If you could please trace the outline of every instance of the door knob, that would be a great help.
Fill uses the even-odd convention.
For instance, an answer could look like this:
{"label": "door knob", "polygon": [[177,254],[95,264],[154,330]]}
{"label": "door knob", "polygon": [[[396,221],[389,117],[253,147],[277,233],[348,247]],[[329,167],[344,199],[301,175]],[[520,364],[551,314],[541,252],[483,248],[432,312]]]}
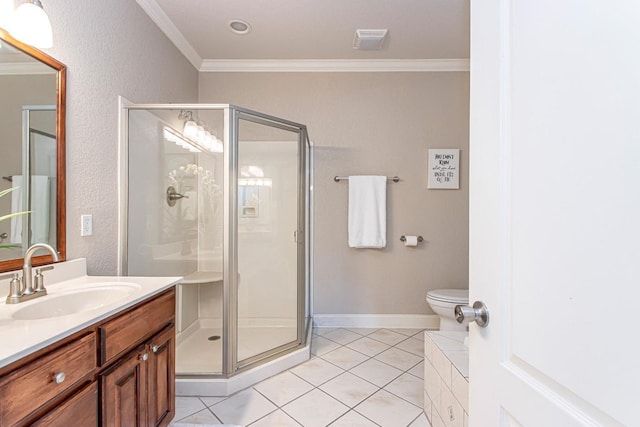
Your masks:
{"label": "door knob", "polygon": [[458,323],[462,323],[475,321],[480,327],[486,327],[489,322],[489,313],[485,304],[480,301],[475,301],[472,307],[468,306],[461,305],[457,305],[454,310],[455,316]]}

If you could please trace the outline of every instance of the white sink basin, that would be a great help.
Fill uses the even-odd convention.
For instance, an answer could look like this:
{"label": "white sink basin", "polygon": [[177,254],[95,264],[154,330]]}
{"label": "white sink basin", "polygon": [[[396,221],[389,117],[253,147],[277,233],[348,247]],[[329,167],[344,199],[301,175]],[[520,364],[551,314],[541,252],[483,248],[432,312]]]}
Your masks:
{"label": "white sink basin", "polygon": [[92,310],[123,300],[137,290],[141,288],[138,284],[127,282],[105,282],[98,284],[93,284],[86,288],[63,290],[59,291],[54,294],[48,295],[28,303],[25,307],[19,309],[13,313],[12,318],[16,320],[34,320],[51,318],[69,315]]}

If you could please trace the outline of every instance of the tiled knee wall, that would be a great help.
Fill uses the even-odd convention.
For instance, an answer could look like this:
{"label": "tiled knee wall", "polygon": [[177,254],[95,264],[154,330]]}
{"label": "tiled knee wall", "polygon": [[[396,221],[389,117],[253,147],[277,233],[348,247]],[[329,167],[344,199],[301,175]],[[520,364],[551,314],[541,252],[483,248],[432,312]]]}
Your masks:
{"label": "tiled knee wall", "polygon": [[450,332],[430,331],[425,333],[424,394],[424,410],[427,418],[433,427],[468,427],[468,350],[464,345],[465,332]]}

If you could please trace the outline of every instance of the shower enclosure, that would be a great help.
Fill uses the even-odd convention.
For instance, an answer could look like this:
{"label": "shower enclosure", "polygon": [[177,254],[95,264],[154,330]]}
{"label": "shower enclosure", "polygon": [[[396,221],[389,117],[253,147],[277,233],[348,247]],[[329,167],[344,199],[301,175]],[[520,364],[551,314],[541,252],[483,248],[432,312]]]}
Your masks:
{"label": "shower enclosure", "polygon": [[306,126],[231,105],[130,104],[122,107],[121,165],[120,169],[121,215],[120,274],[135,276],[185,276],[178,288],[176,323],[176,371],[179,378],[229,378],[304,347],[309,324],[307,298],[308,232],[308,140]]}

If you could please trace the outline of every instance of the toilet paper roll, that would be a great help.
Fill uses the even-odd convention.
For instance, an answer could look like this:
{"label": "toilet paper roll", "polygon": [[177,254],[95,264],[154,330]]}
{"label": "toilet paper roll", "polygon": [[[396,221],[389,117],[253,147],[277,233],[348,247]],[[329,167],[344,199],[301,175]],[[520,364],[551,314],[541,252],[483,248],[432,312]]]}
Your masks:
{"label": "toilet paper roll", "polygon": [[418,241],[418,237],[416,236],[405,236],[405,243],[404,241],[405,246],[417,246]]}

